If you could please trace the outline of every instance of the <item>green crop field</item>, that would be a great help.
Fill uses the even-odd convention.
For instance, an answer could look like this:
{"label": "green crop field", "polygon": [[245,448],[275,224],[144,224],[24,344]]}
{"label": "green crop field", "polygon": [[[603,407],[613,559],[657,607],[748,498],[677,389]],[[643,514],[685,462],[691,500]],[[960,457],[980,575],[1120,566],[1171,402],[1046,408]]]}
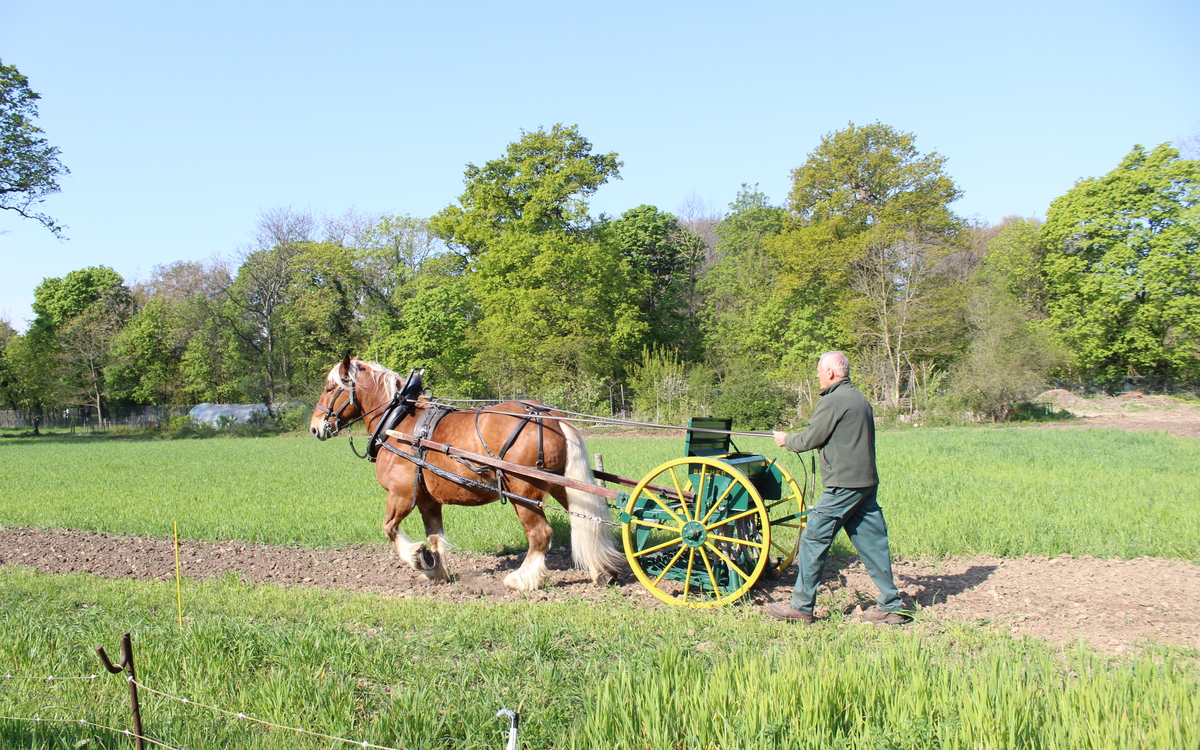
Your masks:
{"label": "green crop field", "polygon": [[[1085,646],[1057,647],[965,623],[948,625],[920,613],[912,627],[890,630],[839,622],[807,630],[776,623],[745,607],[700,611],[635,605],[614,594],[585,602],[457,604],[240,583],[236,578],[182,582],[186,620],[178,627],[173,584],[0,568],[0,673],[0,748],[126,748],[129,739],[93,725],[122,728],[128,721],[128,692],[118,676],[97,675],[96,645],[115,655],[120,632],[133,632],[141,683],[192,704],[144,692],[146,730],[172,747],[336,747],[339,743],[291,734],[202,708],[197,703],[338,737],[396,748],[500,748],[505,726],[493,716],[501,706],[522,709],[522,746],[544,748],[1027,748],[1194,747],[1200,744],[1200,678],[1194,651],[1156,647],[1108,658]],[[1200,559],[1200,443],[1157,434],[1002,429],[886,432],[879,435],[882,494],[896,552],[903,555],[1052,554]],[[367,463],[352,459],[344,443],[297,439],[127,440],[0,438],[0,524],[101,530],[120,534],[169,536],[176,521],[183,536],[325,546],[381,542],[382,494]],[[450,509],[447,528],[460,547],[479,551],[524,548],[524,538],[510,508],[495,504],[482,509]],[[603,453],[607,470],[637,478],[680,452],[683,440],[595,438],[588,451]],[[781,452],[765,439],[739,439],[742,450],[776,456],[800,478],[808,459]],[[563,543],[567,524],[553,516]]]}
{"label": "green crop field", "polygon": [[[891,529],[893,553],[904,556],[993,554],[1003,556],[1072,554],[1127,558],[1149,555],[1200,561],[1200,442],[1152,432],[949,429],[888,432],[879,434],[880,496]],[[95,530],[135,535],[169,536],[176,521],[184,538],[226,539],[320,546],[380,542],[383,498],[370,465],[352,457],[344,440],[322,443],[309,439],[233,439],[134,441],[88,439],[60,440],[0,439],[0,524]],[[495,504],[477,509],[449,508],[446,521],[451,540],[463,549],[485,552],[525,547],[523,535],[511,508]],[[682,439],[593,438],[588,451],[603,454],[607,471],[637,478],[682,452]],[[807,459],[776,448],[767,438],[741,438],[739,448],[775,457],[802,482]],[[550,514],[562,544],[569,528],[562,514]],[[423,536],[414,514],[405,529]]]}
{"label": "green crop field", "polygon": [[129,739],[78,721],[122,729],[129,721],[128,690],[120,677],[101,673],[94,649],[99,645],[115,656],[119,633],[132,632],[140,684],[172,697],[141,691],[145,732],[175,748],[311,748],[344,746],[213,712],[205,705],[287,726],[394,748],[502,748],[505,725],[493,716],[503,706],[522,710],[522,747],[537,748],[1125,748],[1184,748],[1200,743],[1200,691],[1194,655],[1155,650],[1121,658],[1102,657],[1084,648],[1061,650],[1032,639],[1021,642],[965,624],[946,626],[924,619],[901,631],[858,625],[804,629],[778,623],[738,607],[707,611],[632,605],[616,595],[593,602],[487,605],[398,600],[342,592],[249,586],[232,579],[186,583],[187,621],[178,628],[173,585],[161,582],[120,581],[10,569],[0,572],[0,660],[7,678],[0,689],[0,746],[36,748],[126,748]]}

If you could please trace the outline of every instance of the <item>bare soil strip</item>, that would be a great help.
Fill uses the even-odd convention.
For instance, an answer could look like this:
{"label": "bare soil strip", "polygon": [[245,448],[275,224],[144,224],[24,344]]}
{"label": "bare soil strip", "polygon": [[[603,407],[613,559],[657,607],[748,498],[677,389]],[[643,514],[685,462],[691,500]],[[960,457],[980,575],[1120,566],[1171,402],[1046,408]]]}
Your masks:
{"label": "bare soil strip", "polygon": [[[1019,638],[1029,636],[1062,643],[1082,639],[1112,654],[1156,642],[1200,649],[1200,566],[1185,561],[1144,558],[1127,561],[1064,557],[1007,559],[989,557],[896,561],[893,571],[906,599],[940,622],[957,621],[1000,628]],[[519,565],[521,555],[452,554],[449,564],[457,579],[448,585],[429,586],[385,545],[319,550],[255,544],[180,542],[181,574],[196,579],[234,575],[254,584],[325,587],[445,601],[546,601],[572,599],[599,600],[615,593],[648,606],[664,606],[629,575],[604,590],[592,585],[583,573],[570,569],[569,552],[560,548],[547,557],[552,573],[544,590],[522,595],[501,585],[503,574]],[[174,575],[174,547],[171,539],[128,538],[92,532],[11,528],[0,530],[0,564],[29,566],[48,573],[88,573],[109,578],[171,579]],[[828,562],[821,599],[842,610],[872,602],[876,591],[860,562],[852,558]],[[788,599],[795,574],[794,567],[777,580],[764,579],[752,594],[757,604]]]}

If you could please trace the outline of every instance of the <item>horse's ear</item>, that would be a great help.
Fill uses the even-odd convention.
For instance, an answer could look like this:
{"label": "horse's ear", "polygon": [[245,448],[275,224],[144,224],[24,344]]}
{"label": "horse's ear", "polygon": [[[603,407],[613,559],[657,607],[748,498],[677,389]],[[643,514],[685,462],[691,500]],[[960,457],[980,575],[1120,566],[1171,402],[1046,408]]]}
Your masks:
{"label": "horse's ear", "polygon": [[347,378],[351,367],[351,355],[347,352],[345,355],[343,360],[340,365],[340,374],[343,379]]}

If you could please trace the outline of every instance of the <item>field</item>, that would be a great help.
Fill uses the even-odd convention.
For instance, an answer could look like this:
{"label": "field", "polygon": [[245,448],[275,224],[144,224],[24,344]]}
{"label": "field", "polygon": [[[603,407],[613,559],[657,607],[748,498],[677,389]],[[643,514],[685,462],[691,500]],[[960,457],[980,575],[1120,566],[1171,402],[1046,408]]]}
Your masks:
{"label": "field", "polygon": [[[1195,650],[1144,642],[1117,657],[1081,644],[1057,645],[1035,638],[1015,640],[1001,627],[919,613],[915,625],[895,631],[856,625],[833,610],[830,623],[803,630],[766,620],[753,606],[699,613],[649,605],[615,588],[524,597],[456,599],[439,592],[381,596],[334,588],[260,586],[234,575],[183,582],[186,620],[179,629],[173,582],[42,574],[26,566],[0,568],[0,654],[5,672],[18,677],[57,675],[58,683],[5,681],[0,718],[0,745],[34,747],[126,747],[129,740],[86,725],[22,720],[38,715],[114,726],[127,713],[125,688],[117,678],[65,681],[97,672],[96,645],[114,653],[120,632],[133,631],[141,682],[166,693],[287,725],[392,747],[501,748],[506,725],[492,717],[501,706],[521,707],[524,747],[1195,747],[1200,706]],[[1200,442],[1159,435],[1111,431],[933,430],[880,433],[882,491],[896,554],[940,566],[947,577],[956,561],[996,555],[993,579],[1029,554],[1072,565],[1056,555],[1200,560]],[[0,443],[0,523],[9,526],[88,530],[135,537],[168,538],[176,521],[190,548],[232,549],[252,543],[294,545],[333,557],[361,544],[378,554],[382,496],[365,464],[351,459],[344,444],[288,439],[151,441],[3,439]],[[333,747],[152,695],[143,709],[151,735],[183,747]],[[509,507],[449,512],[447,526],[463,557],[511,563],[525,544]],[[592,438],[588,450],[603,453],[607,470],[636,477],[679,453],[681,440]],[[773,444],[739,439],[741,449],[779,455]],[[785,467],[802,476],[801,459],[787,455]],[[554,522],[565,545],[567,524]]]}
{"label": "field", "polygon": [[[892,530],[892,552],[903,557],[992,554],[999,556],[1083,554],[1126,559],[1147,556],[1200,560],[1200,441],[1110,430],[1076,431],[946,429],[882,433],[878,438],[882,501]],[[332,547],[379,543],[384,498],[369,465],[352,457],[344,440],[323,443],[308,439],[130,441],[87,439],[52,441],[10,437],[0,444],[0,524],[81,529],[163,537],[170,536],[177,521],[182,538]],[[509,508],[494,504],[481,509],[447,509],[447,528],[453,542],[463,549],[484,552],[525,548],[523,535]],[[680,455],[682,439],[592,438],[588,451],[603,453],[607,471],[639,478],[663,461]],[[776,456],[799,480],[808,462],[760,438],[738,439],[741,450]],[[558,545],[567,543],[567,524],[557,515]],[[404,529],[423,537],[415,517]]]}

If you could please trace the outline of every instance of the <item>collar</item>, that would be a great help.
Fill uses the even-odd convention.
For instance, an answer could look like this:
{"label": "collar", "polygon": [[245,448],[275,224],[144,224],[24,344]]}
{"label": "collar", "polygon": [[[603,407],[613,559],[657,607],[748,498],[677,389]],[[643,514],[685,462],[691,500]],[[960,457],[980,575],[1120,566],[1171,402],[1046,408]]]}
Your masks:
{"label": "collar", "polygon": [[843,384],[849,384],[850,382],[849,376],[836,381],[826,388],[820,391],[820,396],[825,396],[831,393]]}

